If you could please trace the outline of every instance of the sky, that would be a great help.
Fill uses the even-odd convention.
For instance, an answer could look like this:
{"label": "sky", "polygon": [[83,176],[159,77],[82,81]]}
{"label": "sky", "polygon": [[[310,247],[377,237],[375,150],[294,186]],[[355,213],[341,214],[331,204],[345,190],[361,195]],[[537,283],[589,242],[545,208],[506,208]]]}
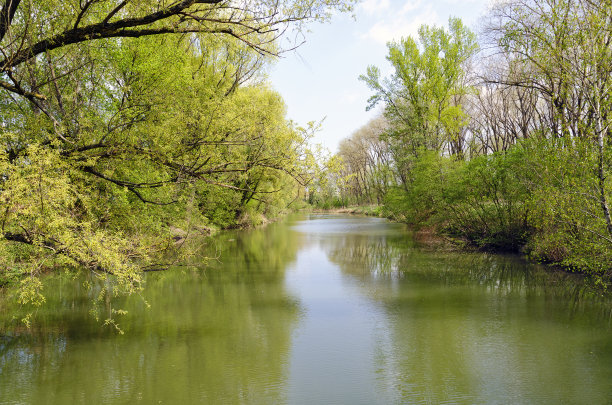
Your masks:
{"label": "sky", "polygon": [[335,154],[339,142],[382,112],[380,108],[369,112],[365,111],[367,100],[372,93],[358,77],[365,73],[368,65],[379,66],[384,77],[392,73],[392,68],[386,60],[387,42],[409,36],[416,37],[418,28],[421,24],[447,26],[449,17],[460,17],[465,24],[476,32],[480,17],[485,14],[491,0],[364,0],[355,7],[353,14],[335,14],[327,24],[316,23],[309,26],[310,32],[305,33],[305,42],[297,50],[285,53],[269,70],[269,78],[273,88],[281,94],[287,106],[288,118],[303,126],[312,121],[323,121],[320,131],[314,136],[313,142],[321,144]]}

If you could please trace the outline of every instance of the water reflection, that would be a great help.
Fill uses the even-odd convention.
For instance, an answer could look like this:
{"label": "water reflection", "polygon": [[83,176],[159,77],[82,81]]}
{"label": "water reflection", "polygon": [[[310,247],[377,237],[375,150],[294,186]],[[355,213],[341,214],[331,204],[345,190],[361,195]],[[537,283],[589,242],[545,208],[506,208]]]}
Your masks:
{"label": "water reflection", "polygon": [[[390,224],[379,218],[333,218],[332,232],[319,231],[310,235],[312,240],[319,244],[331,261],[339,266],[343,273],[364,280],[382,279],[403,280],[404,285],[434,286],[437,290],[440,286],[469,286],[502,296],[544,296],[550,299],[560,300],[567,304],[568,312],[599,309],[603,318],[612,318],[611,300],[604,297],[579,275],[560,272],[529,263],[516,256],[479,253],[471,253],[437,252],[419,248],[411,233],[400,224]],[[378,230],[371,232],[346,232],[339,238],[335,231],[345,222],[349,222],[360,221],[362,229]],[[300,226],[295,229],[302,231],[309,228]]]}
{"label": "water reflection", "polygon": [[[364,219],[366,227],[387,229],[369,233],[357,231],[339,235],[334,231],[343,221],[352,222],[354,218],[332,218],[331,233],[322,229],[312,232],[302,225],[295,228],[309,234],[310,242],[326,253],[329,260],[338,267],[347,280],[353,280],[361,295],[374,307],[381,309],[385,326],[374,328],[373,361],[381,403],[606,403],[612,391],[612,337],[610,325],[610,301],[599,298],[578,276],[547,271],[542,267],[528,264],[517,258],[482,254],[463,254],[427,252],[416,248],[413,240],[398,226],[381,223],[379,219]],[[377,312],[373,307],[365,311]]]}
{"label": "water reflection", "polygon": [[566,274],[554,274],[511,257],[420,250],[405,227],[376,218],[313,215],[300,217],[256,231],[221,234],[202,248],[210,259],[204,271],[183,268],[149,274],[144,295],[106,303],[106,313],[117,307],[127,309],[129,314],[118,318],[124,336],[102,327],[89,316],[90,300],[97,292],[83,288],[83,279],[67,275],[46,278],[47,305],[35,314],[30,331],[11,318],[24,316],[10,301],[0,299],[0,403],[247,403],[278,404],[503,403],[608,403],[612,393],[612,340],[610,302],[593,296],[579,279]]}
{"label": "water reflection", "polygon": [[173,403],[283,403],[292,331],[300,314],[299,304],[285,291],[283,280],[288,264],[294,260],[299,246],[299,238],[283,227],[273,225],[266,230],[222,235],[210,249],[221,254],[204,272],[177,269],[148,275],[144,297],[133,297],[112,304],[128,310],[128,314],[118,319],[125,334],[121,336],[102,327],[89,316],[88,292],[83,290],[81,279],[71,283],[64,277],[51,277],[46,280],[47,304],[34,318],[32,331],[7,326],[8,311],[4,312],[5,326],[0,342],[0,403],[9,398],[12,403]]}

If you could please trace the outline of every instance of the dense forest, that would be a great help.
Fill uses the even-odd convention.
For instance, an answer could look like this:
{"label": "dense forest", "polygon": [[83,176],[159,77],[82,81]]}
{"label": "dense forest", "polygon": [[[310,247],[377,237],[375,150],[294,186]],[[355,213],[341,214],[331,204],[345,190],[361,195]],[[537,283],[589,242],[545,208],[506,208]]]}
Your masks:
{"label": "dense forest", "polygon": [[5,0],[0,11],[0,223],[0,285],[20,283],[18,299],[22,304],[40,304],[44,301],[40,274],[62,268],[88,269],[102,281],[98,299],[140,289],[143,271],[167,267],[169,262],[181,260],[181,243],[187,234],[208,233],[210,229],[256,224],[299,201],[316,165],[307,144],[310,130],[296,126],[286,117],[283,99],[266,84],[265,69],[276,56],[299,45],[307,22],[328,20],[333,12],[350,10],[353,2],[336,0],[238,1],[204,0],[133,1],[85,0],[67,2]]}
{"label": "dense forest", "polygon": [[604,289],[612,274],[612,222],[610,213],[612,149],[612,2],[587,0],[512,0],[496,3],[481,22],[478,36],[457,19],[451,18],[447,27],[422,25],[417,36],[389,43],[387,58],[395,72],[385,79],[377,66],[370,66],[360,79],[373,91],[367,107],[382,106],[382,114],[341,142],[337,153],[321,163],[329,173],[312,188],[309,201],[320,206],[377,205],[384,215],[421,227],[425,227],[485,249],[521,252],[538,261],[553,263],[588,274]]}

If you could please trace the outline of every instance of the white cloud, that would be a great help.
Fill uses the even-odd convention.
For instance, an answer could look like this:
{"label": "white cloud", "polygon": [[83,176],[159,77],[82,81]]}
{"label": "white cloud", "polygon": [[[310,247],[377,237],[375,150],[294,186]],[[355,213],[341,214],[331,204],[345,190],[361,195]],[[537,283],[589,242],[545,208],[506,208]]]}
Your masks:
{"label": "white cloud", "polygon": [[315,135],[314,142],[320,142],[333,151],[342,139],[380,113],[380,106],[375,110],[365,111],[366,102],[372,91],[356,78],[365,72],[368,64],[380,67],[382,77],[387,77],[394,72],[393,66],[384,58],[388,51],[384,45],[388,41],[411,35],[415,36],[421,24],[446,26],[449,15],[460,17],[469,26],[486,10],[486,4],[493,0],[363,0],[355,9],[355,20],[346,15],[335,15],[330,24],[312,26],[312,32],[305,35],[308,41],[296,54],[291,53],[277,62],[277,66],[270,73],[271,81],[287,102],[289,117],[302,124],[327,116],[321,131]]}
{"label": "white cloud", "polygon": [[416,10],[422,7],[422,0],[417,0],[413,1],[409,1],[405,3],[400,12],[400,14],[405,14],[414,10]]}
{"label": "white cloud", "polygon": [[383,44],[393,40],[398,40],[402,37],[412,36],[416,36],[418,32],[418,28],[423,24],[434,25],[440,25],[440,19],[438,13],[431,7],[428,6],[420,9],[419,13],[414,13],[414,7],[405,7],[399,12],[390,15],[376,23],[362,36],[365,38],[370,39]]}
{"label": "white cloud", "polygon": [[[480,6],[483,2],[482,0],[446,0],[446,2],[452,5],[460,4],[463,5],[467,5],[471,4]],[[488,3],[491,3],[495,0],[488,0]]]}
{"label": "white cloud", "polygon": [[364,0],[358,5],[365,13],[370,14],[379,13],[383,11],[388,9],[390,5],[390,0]]}
{"label": "white cloud", "polygon": [[483,13],[494,0],[365,0],[360,6],[364,23],[368,21],[369,25],[360,35],[360,39],[369,39],[382,44],[408,36],[416,36],[419,28],[422,24],[442,26],[446,26],[448,18],[452,16],[461,17],[469,25],[473,23],[479,15]]}

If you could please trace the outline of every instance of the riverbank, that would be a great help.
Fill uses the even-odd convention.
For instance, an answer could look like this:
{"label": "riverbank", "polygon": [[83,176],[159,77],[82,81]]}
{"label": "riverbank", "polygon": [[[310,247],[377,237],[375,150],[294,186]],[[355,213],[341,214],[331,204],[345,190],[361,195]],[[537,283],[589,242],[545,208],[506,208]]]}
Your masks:
{"label": "riverbank", "polygon": [[[164,241],[157,244],[166,247],[161,250],[171,260],[157,260],[161,262],[169,262],[173,264],[188,260],[198,250],[198,246],[203,238],[214,236],[225,231],[248,230],[261,228],[278,221],[298,210],[281,210],[273,216],[267,216],[259,212],[244,212],[233,222],[229,225],[224,226],[208,222],[201,221],[197,223],[169,225],[164,231],[165,237]],[[24,270],[16,259],[14,264],[18,264],[11,266],[3,263],[0,257],[0,290],[17,286],[32,273]],[[34,276],[45,276],[63,269],[84,267],[66,260],[62,262],[39,265]],[[145,272],[164,270],[169,264],[143,265],[140,271]],[[141,235],[132,235],[131,239],[138,243],[142,243],[145,238]],[[19,251],[19,247],[15,247],[14,251],[11,256],[17,257],[24,256]]]}
{"label": "riverbank", "polygon": [[612,280],[607,280],[603,277],[594,276],[587,271],[583,271],[578,267],[567,266],[560,263],[535,257],[529,254],[525,245],[518,247],[507,248],[503,246],[479,245],[472,240],[456,235],[449,234],[437,224],[412,224],[404,217],[399,218],[393,215],[383,206],[366,205],[368,206],[353,206],[329,209],[313,209],[313,212],[372,216],[385,218],[391,221],[405,224],[411,228],[415,240],[422,249],[451,252],[485,252],[495,254],[514,254],[531,263],[543,265],[550,271],[574,274],[578,274],[589,280],[594,287],[600,292],[608,295],[612,288]]}

